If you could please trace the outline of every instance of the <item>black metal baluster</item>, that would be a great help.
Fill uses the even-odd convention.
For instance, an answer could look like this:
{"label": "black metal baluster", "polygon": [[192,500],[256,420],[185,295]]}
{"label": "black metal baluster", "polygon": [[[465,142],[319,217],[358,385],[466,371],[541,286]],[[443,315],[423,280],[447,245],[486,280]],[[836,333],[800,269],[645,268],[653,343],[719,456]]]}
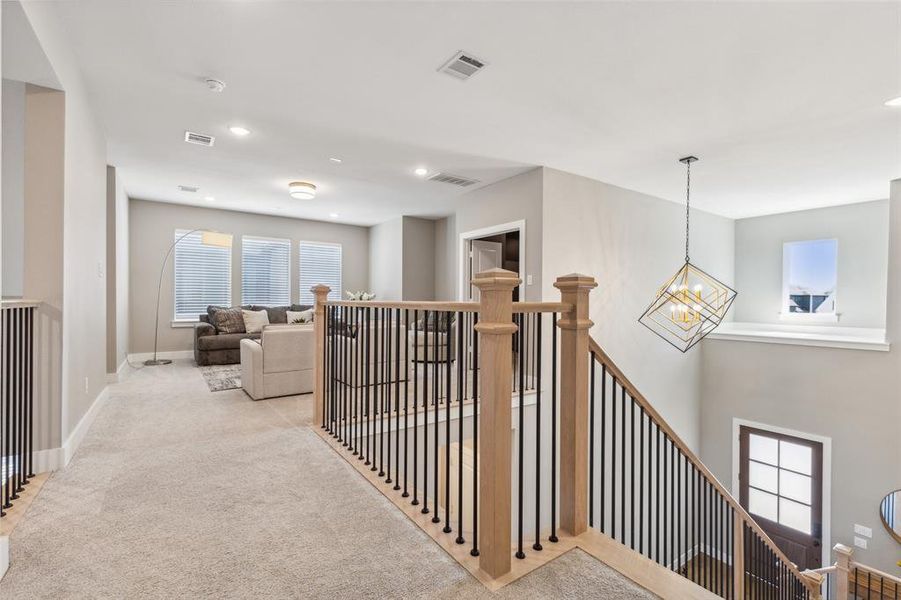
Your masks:
{"label": "black metal baluster", "polygon": [[606,363],[602,363],[601,380],[601,406],[600,410],[601,414],[600,435],[600,486],[599,501],[600,516],[599,520],[601,533],[605,533],[606,508],[605,497],[605,485],[607,468],[605,459],[606,449],[606,400],[607,376]]}
{"label": "black metal baluster", "polygon": [[630,394],[629,413],[629,447],[630,455],[629,462],[630,484],[630,531],[629,535],[630,541],[630,549],[635,550],[635,402]]}
{"label": "black metal baluster", "polygon": [[668,524],[670,520],[669,509],[669,493],[670,489],[669,480],[669,470],[667,446],[668,441],[668,437],[665,432],[662,432],[662,461],[663,477],[662,500],[662,506],[661,504],[663,526],[662,533],[663,566],[669,568],[670,564],[669,562],[668,531]]}
{"label": "black metal baluster", "polygon": [[408,420],[409,398],[409,373],[410,369],[409,354],[409,332],[410,328],[409,309],[404,309],[404,397],[404,446],[403,469],[403,488],[402,497],[409,498],[408,484],[409,434]]}
{"label": "black metal baluster", "polygon": [[594,452],[595,438],[594,426],[595,424],[595,401],[596,355],[592,350],[589,357],[590,365],[589,396],[589,469],[588,474],[589,478],[588,485],[589,496],[588,505],[588,523],[589,527],[594,527],[594,479],[595,467],[594,462],[595,450]]}
{"label": "black metal baluster", "polygon": [[645,454],[644,450],[645,412],[643,405],[641,405],[639,416],[639,493],[638,497],[639,503],[639,530],[638,534],[639,544],[639,553],[644,554],[644,472],[645,474],[644,466]]}
{"label": "black metal baluster", "polygon": [[4,485],[4,497],[3,508],[11,508],[11,475],[10,466],[11,446],[11,423],[12,419],[11,406],[11,391],[10,387],[11,355],[10,320],[11,310],[2,310],[3,330],[3,355],[4,360],[3,381],[3,406],[5,417],[5,431],[3,461],[2,468],[6,474]]}
{"label": "black metal baluster", "polygon": [[[451,401],[452,395],[451,391],[452,343],[453,335],[451,327],[451,318],[454,313],[444,312],[446,326],[445,341],[445,391],[444,395],[445,411],[445,524],[443,531],[448,534],[452,531],[449,512],[450,496],[450,456],[451,434]],[[461,330],[462,324],[458,322],[456,327]]]}
{"label": "black metal baluster", "polygon": [[[551,346],[551,458],[551,479],[550,492],[551,508],[550,512],[551,526],[549,541],[555,544],[558,540],[556,533],[556,476],[557,472],[556,459],[557,429],[557,313],[553,312],[551,322],[552,337]],[[603,507],[600,514],[603,520]]]}
{"label": "black metal baluster", "polygon": [[424,515],[429,513],[427,496],[428,482],[428,440],[429,378],[429,327],[430,311],[424,311],[423,336],[423,392],[422,396],[423,416],[423,506],[421,511]]}
{"label": "black metal baluster", "polygon": [[524,488],[523,484],[524,462],[523,444],[524,414],[524,388],[525,384],[524,373],[525,346],[524,342],[526,335],[524,314],[518,314],[519,328],[519,387],[518,424],[518,492],[517,496],[518,504],[517,531],[517,551],[515,556],[519,559],[526,558],[523,549],[523,502]]}
{"label": "black metal baluster", "polygon": [[344,329],[341,341],[340,368],[341,386],[341,415],[339,439],[344,447],[348,447],[347,422],[347,416],[348,368],[348,355],[349,347],[347,335],[348,319],[348,307],[342,306],[340,310],[342,317],[342,322]]}
{"label": "black metal baluster", "polygon": [[463,312],[457,312],[457,392],[458,414],[458,467],[457,472],[458,478],[457,482],[458,492],[457,504],[458,516],[458,535],[455,541],[458,544],[465,544],[463,533],[463,515],[464,511],[463,502],[463,467],[464,423],[463,409],[464,401],[464,372],[465,368],[464,361],[464,340],[465,316]]}
{"label": "black metal baluster", "polygon": [[395,465],[394,474],[395,484],[393,488],[396,492],[400,490],[400,406],[400,367],[401,363],[400,340],[400,309],[396,307],[393,325],[395,332],[395,353],[394,357],[395,375],[395,398],[394,402],[395,424],[394,432],[395,442]]}
{"label": "black metal baluster", "polygon": [[617,421],[616,412],[616,398],[617,380],[613,376],[611,390],[611,421],[610,425],[611,433],[611,460],[610,464],[611,484],[610,489],[611,521],[610,536],[616,540],[616,462],[616,425]]}
{"label": "black metal baluster", "polygon": [[[388,320],[387,309],[381,308],[380,313],[381,343],[380,350],[380,396],[381,400],[379,408],[380,418],[379,463],[379,476],[384,478],[386,465],[389,472],[388,479],[390,479],[390,376],[390,331],[388,327]],[[385,418],[388,413],[388,437],[387,449],[385,443]],[[386,448],[388,455],[386,461]]]}
{"label": "black metal baluster", "polygon": [[[536,492],[535,501],[535,542],[532,549],[540,552],[543,548],[540,542],[541,536],[540,532],[541,510],[541,471],[540,467],[541,459],[541,365],[542,339],[542,313],[535,313],[535,332],[534,357],[536,401],[536,472],[535,488]],[[591,459],[593,463],[593,452]]]}
{"label": "black metal baluster", "polygon": [[433,332],[433,393],[434,415],[434,462],[433,466],[434,488],[434,513],[431,522],[436,523],[440,522],[439,509],[439,455],[440,445],[439,440],[440,436],[439,423],[439,403],[441,379],[439,369],[439,324],[439,314],[436,310],[433,314],[433,321],[434,327]]}
{"label": "black metal baluster", "polygon": [[473,493],[473,509],[472,513],[473,531],[473,546],[470,552],[471,556],[479,556],[478,543],[478,469],[479,459],[478,455],[479,439],[478,423],[479,419],[478,397],[479,393],[478,383],[479,363],[478,345],[479,335],[475,327],[478,322],[478,313],[474,313],[473,318],[472,345],[473,383],[472,391],[473,407],[473,481],[472,485]]}
{"label": "black metal baluster", "polygon": [[374,446],[373,442],[374,424],[372,423],[373,417],[372,405],[374,392],[371,387],[372,382],[371,363],[372,328],[371,319],[372,308],[367,307],[365,310],[365,324],[363,330],[365,335],[364,352],[364,362],[365,418],[366,439],[365,446],[365,457],[364,466],[370,466],[373,461],[372,451]]}
{"label": "black metal baluster", "polygon": [[419,404],[418,401],[419,379],[419,347],[420,343],[419,316],[418,310],[414,309],[413,314],[413,326],[414,330],[413,343],[413,349],[414,353],[413,360],[413,451],[412,455],[413,461],[413,499],[410,503],[415,506],[419,504],[418,497],[418,421]]}
{"label": "black metal baluster", "polygon": [[626,413],[626,387],[620,385],[621,395],[621,405],[622,409],[621,414],[621,463],[620,467],[621,479],[621,497],[620,542],[625,545],[626,541],[625,529],[626,521],[626,422],[627,418]]}
{"label": "black metal baluster", "polygon": [[654,452],[656,460],[655,467],[655,489],[654,494],[656,499],[654,521],[655,519],[655,560],[658,564],[662,564],[660,550],[660,541],[661,531],[660,527],[661,501],[661,430],[655,422],[654,446],[655,448]]}

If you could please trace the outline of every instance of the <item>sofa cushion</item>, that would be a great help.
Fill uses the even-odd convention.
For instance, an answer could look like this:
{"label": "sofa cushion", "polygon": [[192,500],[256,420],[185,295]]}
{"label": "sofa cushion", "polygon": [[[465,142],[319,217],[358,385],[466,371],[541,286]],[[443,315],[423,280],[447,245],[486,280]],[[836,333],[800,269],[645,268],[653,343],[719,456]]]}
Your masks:
{"label": "sofa cushion", "polygon": [[241,307],[228,307],[208,306],[207,311],[211,322],[214,326],[219,334],[244,333],[245,329]]}
{"label": "sofa cushion", "polygon": [[268,314],[266,310],[261,310],[257,311],[251,310],[242,310],[242,312],[246,333],[258,333],[262,331],[265,326],[269,325]]}
{"label": "sofa cushion", "polygon": [[213,336],[207,336],[201,337],[196,340],[199,349],[204,351],[213,350],[223,350],[238,349],[242,339],[258,339],[261,334],[235,333],[221,334]]}

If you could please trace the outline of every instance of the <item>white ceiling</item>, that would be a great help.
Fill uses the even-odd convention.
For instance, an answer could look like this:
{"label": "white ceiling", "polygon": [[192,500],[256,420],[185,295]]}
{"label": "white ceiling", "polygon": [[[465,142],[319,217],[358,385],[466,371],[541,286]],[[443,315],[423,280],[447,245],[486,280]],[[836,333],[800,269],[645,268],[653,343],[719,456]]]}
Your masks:
{"label": "white ceiling", "polygon": [[[325,219],[334,211],[342,222],[373,224],[401,214],[433,216],[451,213],[459,188],[417,179],[410,171],[419,165],[491,182],[541,164],[677,201],[683,200],[684,170],[675,159],[690,152],[702,158],[693,171],[693,205],[727,216],[739,217],[885,198],[890,180],[901,176],[901,108],[887,108],[883,101],[901,95],[901,3],[681,3],[472,3],[128,2],[91,0],[58,4],[109,138],[109,153],[132,197],[206,205],[201,196],[215,195],[215,207]],[[489,67],[465,83],[435,71],[462,48],[489,62]],[[314,201],[291,201],[286,186],[293,179],[312,180],[322,191]],[[183,143],[185,129],[218,136],[213,149]],[[228,83],[222,94],[210,93],[201,80],[209,75]],[[254,132],[242,140],[227,133],[228,124],[244,124]],[[177,191],[178,184],[201,186],[194,196]]]}

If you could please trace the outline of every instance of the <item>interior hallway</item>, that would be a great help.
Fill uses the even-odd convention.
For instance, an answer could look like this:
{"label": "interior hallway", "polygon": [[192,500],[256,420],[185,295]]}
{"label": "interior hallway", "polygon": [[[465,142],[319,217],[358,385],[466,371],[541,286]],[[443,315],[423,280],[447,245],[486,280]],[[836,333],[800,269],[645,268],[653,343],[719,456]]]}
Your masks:
{"label": "interior hallway", "polygon": [[68,468],[52,475],[11,538],[11,568],[0,585],[3,598],[413,598],[543,598],[652,597],[579,550],[570,553],[492,595],[318,438],[305,424],[313,416],[311,395],[252,402],[241,389],[212,393],[190,360],[181,360],[170,366],[135,370],[124,382],[110,385],[110,397]]}

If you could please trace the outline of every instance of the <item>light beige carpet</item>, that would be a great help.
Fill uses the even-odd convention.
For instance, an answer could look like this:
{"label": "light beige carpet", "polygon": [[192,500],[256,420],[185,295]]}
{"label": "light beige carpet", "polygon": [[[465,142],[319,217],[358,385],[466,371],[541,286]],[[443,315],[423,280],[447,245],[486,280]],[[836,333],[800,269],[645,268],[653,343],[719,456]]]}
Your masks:
{"label": "light beige carpet", "polygon": [[252,402],[240,389],[211,393],[198,371],[186,360],[166,367],[144,368],[110,389],[110,397],[68,468],[52,476],[11,538],[11,568],[0,584],[0,597],[5,599],[48,598],[448,598],[647,598],[652,596],[580,551],[571,552],[497,593],[489,593],[306,427],[313,407],[309,396]]}

